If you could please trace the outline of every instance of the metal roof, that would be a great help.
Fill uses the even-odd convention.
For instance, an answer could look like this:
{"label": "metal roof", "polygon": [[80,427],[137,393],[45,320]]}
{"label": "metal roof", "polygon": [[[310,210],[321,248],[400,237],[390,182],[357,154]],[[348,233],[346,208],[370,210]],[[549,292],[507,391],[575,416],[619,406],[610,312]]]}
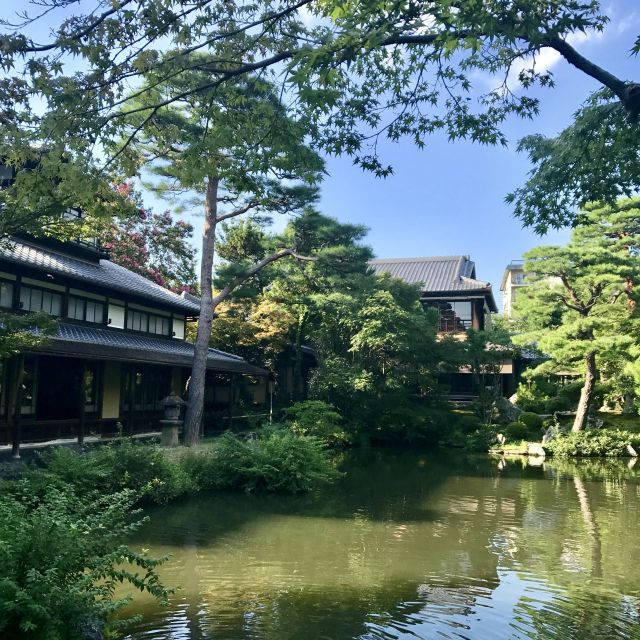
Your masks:
{"label": "metal roof", "polygon": [[187,315],[199,315],[199,305],[193,297],[187,298],[179,295],[153,282],[138,274],[105,259],[94,262],[67,255],[20,240],[13,240],[0,244],[0,262],[7,262],[21,265],[107,289],[115,294],[125,294],[174,308]]}
{"label": "metal roof", "polygon": [[467,256],[460,255],[456,256],[432,256],[426,257],[373,259],[368,262],[377,275],[386,273],[407,283],[420,285],[420,291],[423,296],[437,293],[479,293],[487,297],[492,311],[497,311],[492,291],[492,287],[489,282],[478,280],[475,276],[475,263]]}
{"label": "metal roof", "polygon": [[[189,366],[193,364],[194,348],[192,343],[176,339],[150,337],[117,329],[90,327],[60,322],[56,334],[41,346],[33,351],[39,353],[135,362]],[[214,349],[209,349],[207,368],[214,371],[226,373],[236,373],[260,376],[269,376],[269,371],[249,364],[241,357]]]}
{"label": "metal roof", "polygon": [[369,263],[376,274],[387,273],[410,284],[420,284],[422,292],[457,291],[468,291],[491,288],[489,283],[475,279],[475,263],[466,256],[440,256],[436,257],[396,258],[370,260]]}

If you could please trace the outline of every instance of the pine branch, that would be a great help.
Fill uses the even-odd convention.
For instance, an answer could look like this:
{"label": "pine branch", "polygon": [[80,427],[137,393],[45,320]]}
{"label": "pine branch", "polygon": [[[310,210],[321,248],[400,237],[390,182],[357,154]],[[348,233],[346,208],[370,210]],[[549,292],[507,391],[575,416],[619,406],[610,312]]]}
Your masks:
{"label": "pine branch", "polygon": [[313,262],[317,260],[315,257],[298,254],[295,249],[287,248],[268,255],[257,262],[244,272],[231,280],[217,295],[212,298],[212,304],[214,311],[218,305],[226,299],[236,288],[255,275],[270,264],[285,257],[289,256],[301,261],[309,261]]}

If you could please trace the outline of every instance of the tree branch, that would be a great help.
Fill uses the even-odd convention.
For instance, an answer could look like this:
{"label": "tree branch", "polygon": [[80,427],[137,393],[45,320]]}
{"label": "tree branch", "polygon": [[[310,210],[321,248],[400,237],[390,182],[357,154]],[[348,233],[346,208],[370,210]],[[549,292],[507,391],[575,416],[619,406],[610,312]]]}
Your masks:
{"label": "tree branch", "polygon": [[317,258],[310,256],[306,256],[299,254],[293,249],[287,248],[266,256],[257,262],[244,272],[234,278],[216,295],[212,299],[212,304],[214,311],[218,305],[226,299],[236,288],[270,264],[285,257],[290,256],[297,260],[306,261],[316,261]]}
{"label": "tree branch", "polygon": [[[108,18],[112,15],[118,12],[127,5],[134,1],[132,0],[122,0],[121,2],[112,4],[112,8],[102,13],[91,23],[64,40],[77,41],[88,35],[104,22]],[[17,47],[16,51],[20,53],[39,53],[53,50],[61,46],[59,39],[46,45]]]}
{"label": "tree branch", "polygon": [[245,205],[227,213],[221,214],[216,217],[216,224],[228,219],[236,217],[248,212],[252,209],[257,207],[260,203],[256,200],[252,200]]}
{"label": "tree branch", "polygon": [[633,89],[638,86],[633,83],[627,83],[586,58],[558,35],[547,37],[545,44],[558,52],[572,65],[610,89],[614,93],[618,96],[622,103],[630,110],[636,110],[639,106],[636,104],[637,98]]}

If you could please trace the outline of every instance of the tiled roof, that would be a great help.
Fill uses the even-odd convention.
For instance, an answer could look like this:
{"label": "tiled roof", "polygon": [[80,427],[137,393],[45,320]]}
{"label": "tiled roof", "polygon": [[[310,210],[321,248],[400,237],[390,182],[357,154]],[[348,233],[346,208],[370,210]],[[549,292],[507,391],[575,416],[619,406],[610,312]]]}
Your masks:
{"label": "tiled roof", "polygon": [[479,293],[484,295],[491,311],[496,312],[497,310],[490,283],[475,278],[475,263],[467,256],[434,256],[430,257],[400,258],[374,259],[368,262],[374,272],[379,275],[386,273],[409,284],[418,284],[423,295],[442,293]]}
{"label": "tiled roof", "polygon": [[[193,363],[194,348],[193,344],[181,340],[146,336],[115,329],[92,327],[61,322],[58,326],[57,334],[43,345],[37,348],[37,352],[109,359],[114,360],[189,366]],[[269,375],[268,371],[247,363],[243,358],[215,349],[209,349],[208,362],[208,369],[220,372],[245,374],[262,376]]]}
{"label": "tiled roof", "polygon": [[422,292],[441,292],[485,290],[492,288],[489,283],[473,278],[476,264],[466,256],[440,256],[433,257],[374,259],[369,262],[376,274],[387,273],[410,284],[420,284]]}
{"label": "tiled roof", "polygon": [[10,244],[0,244],[0,260],[27,266],[53,274],[57,274],[68,278],[102,287],[115,293],[126,294],[172,307],[187,315],[198,315],[199,305],[194,297],[186,298],[172,292],[151,281],[108,260],[102,259],[97,262],[86,261],[22,241],[12,240]]}

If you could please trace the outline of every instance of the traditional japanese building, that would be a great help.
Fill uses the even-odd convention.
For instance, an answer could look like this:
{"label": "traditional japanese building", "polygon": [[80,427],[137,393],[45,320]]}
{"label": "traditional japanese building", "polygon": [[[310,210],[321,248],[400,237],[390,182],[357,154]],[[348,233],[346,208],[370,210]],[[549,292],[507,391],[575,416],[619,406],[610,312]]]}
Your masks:
{"label": "traditional japanese building", "polygon": [[425,307],[433,308],[438,311],[438,329],[443,334],[463,334],[469,328],[481,330],[491,327],[491,313],[498,312],[490,283],[477,279],[475,263],[467,256],[441,256],[432,257],[374,259],[369,262],[376,274],[386,273],[409,284],[419,285],[421,301]]}
{"label": "traditional japanese building", "polygon": [[[16,238],[0,247],[0,310],[17,314],[44,311],[59,320],[56,333],[42,345],[25,353],[20,419],[22,441],[47,440],[93,432],[104,436],[123,428],[125,433],[157,429],[162,413],[161,401],[172,391],[184,396],[194,353],[193,345],[186,340],[188,322],[197,320],[200,302],[189,294],[178,295],[110,261],[108,254],[95,245],[83,242],[61,242],[51,239]],[[235,380],[243,379],[253,402],[265,402],[269,372],[231,354],[210,348],[205,412],[218,410],[234,399]],[[11,442],[8,416],[11,383],[15,380],[14,359],[2,362],[0,405],[0,442]]]}
{"label": "traditional japanese building", "polygon": [[[498,311],[490,282],[477,279],[475,262],[467,255],[427,257],[375,259],[370,261],[370,265],[376,274],[388,274],[405,282],[419,287],[421,301],[425,308],[437,309],[438,315],[438,330],[441,335],[451,335],[463,340],[468,329],[482,330],[490,329],[492,325],[491,314]],[[444,373],[440,376],[441,382],[449,388],[451,397],[455,399],[464,399],[472,397],[477,393],[469,370],[462,369],[455,373]],[[513,363],[510,357],[505,359],[500,366],[500,384],[505,395],[513,394]]]}

